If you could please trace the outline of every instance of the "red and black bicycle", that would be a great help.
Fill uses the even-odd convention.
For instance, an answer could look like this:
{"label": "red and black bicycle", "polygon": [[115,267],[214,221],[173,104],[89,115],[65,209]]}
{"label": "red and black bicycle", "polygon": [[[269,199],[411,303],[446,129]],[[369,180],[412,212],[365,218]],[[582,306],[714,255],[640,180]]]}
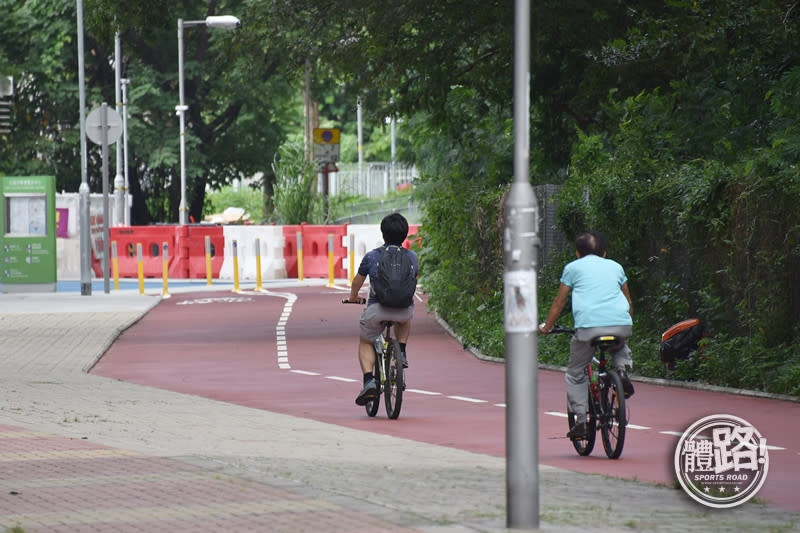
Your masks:
{"label": "red and black bicycle", "polygon": [[[625,440],[627,421],[627,414],[623,386],[621,378],[615,369],[607,364],[606,355],[609,349],[619,345],[621,339],[613,335],[603,335],[593,338],[591,343],[598,352],[586,368],[588,387],[587,433],[583,439],[572,440],[573,446],[580,456],[587,456],[593,451],[597,430],[600,434],[607,457],[615,460],[621,456]],[[556,325],[550,333],[569,333],[574,334],[575,330]],[[576,413],[568,412],[569,429],[575,425]]]}

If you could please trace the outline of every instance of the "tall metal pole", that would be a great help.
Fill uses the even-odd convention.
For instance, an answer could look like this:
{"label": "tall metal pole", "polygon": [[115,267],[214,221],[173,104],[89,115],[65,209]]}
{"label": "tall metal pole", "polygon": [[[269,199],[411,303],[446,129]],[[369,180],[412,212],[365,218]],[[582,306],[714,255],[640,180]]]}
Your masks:
{"label": "tall metal pole", "polygon": [[504,270],[506,386],[507,525],[509,529],[536,529],[539,525],[539,497],[537,369],[538,359],[536,274],[538,237],[538,210],[532,188],[529,182],[529,82],[530,0],[515,0],[514,107],[514,179],[505,204],[504,253]]}
{"label": "tall metal pole", "polygon": [[363,168],[363,142],[362,119],[362,109],[361,98],[357,97],[357,141],[358,163],[358,188],[355,190],[362,194],[367,190],[364,183]]}
{"label": "tall metal pole", "polygon": [[179,104],[176,108],[180,123],[180,182],[181,192],[179,208],[179,225],[186,225],[188,220],[187,214],[188,210],[186,195],[186,165],[185,126],[185,111],[188,109],[184,102],[184,61],[183,38],[183,19],[179,18],[177,22],[178,48],[179,91]]}
{"label": "tall metal pole", "polygon": [[311,122],[311,88],[310,90],[311,72],[310,59],[306,57],[305,64],[304,104],[305,123],[304,142],[305,153],[307,161],[313,161],[313,154],[312,152],[313,144]]}
{"label": "tall metal pole", "polygon": [[109,270],[110,260],[109,203],[108,136],[108,113],[107,104],[103,102],[101,108],[101,151],[102,163],[101,167],[102,171],[103,215],[103,257],[102,264],[104,283],[104,293],[108,294],[110,290]]}
{"label": "tall metal pole", "polygon": [[90,217],[90,191],[88,183],[87,170],[88,164],[86,134],[86,105],[84,71],[84,41],[83,8],[82,0],[77,0],[77,22],[78,56],[79,109],[81,168],[81,184],[79,188],[80,220],[80,255],[81,277],[81,295],[91,295],[92,287],[92,279],[90,269],[90,233],[89,229]]}
{"label": "tall metal pole", "polygon": [[392,187],[396,187],[397,185],[396,181],[397,179],[395,171],[396,159],[396,119],[394,115],[392,115],[390,123],[390,153],[391,157],[390,166],[390,182]]}
{"label": "tall metal pole", "polygon": [[228,15],[221,16],[208,16],[205,20],[185,21],[180,17],[177,21],[179,88],[179,105],[175,107],[180,119],[180,180],[181,194],[179,208],[179,224],[184,225],[188,223],[187,185],[186,166],[186,143],[185,114],[188,109],[184,100],[184,41],[183,36],[185,27],[197,26],[201,25],[213,28],[220,28],[232,30],[241,26],[238,18]]}
{"label": "tall metal pole", "polygon": [[127,86],[130,80],[127,78],[121,78],[122,102],[122,113],[123,135],[123,174],[124,178],[123,189],[123,222],[126,227],[131,225],[130,215],[129,192],[128,157],[127,113]]}
{"label": "tall metal pole", "polygon": [[[123,209],[124,179],[122,175],[122,143],[116,142],[116,172],[114,180],[114,225],[118,226],[123,224]],[[115,92],[116,110],[121,116],[122,112],[121,85],[121,44],[118,30],[115,34]]]}

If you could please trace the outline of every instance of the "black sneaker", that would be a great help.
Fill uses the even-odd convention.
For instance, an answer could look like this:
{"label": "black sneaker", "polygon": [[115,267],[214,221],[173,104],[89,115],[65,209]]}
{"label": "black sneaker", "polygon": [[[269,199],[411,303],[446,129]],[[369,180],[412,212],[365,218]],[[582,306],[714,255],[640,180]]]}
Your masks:
{"label": "black sneaker", "polygon": [[623,388],[624,396],[627,399],[634,395],[634,387],[628,375],[627,371],[623,369],[619,369],[618,373],[621,379]]}
{"label": "black sneaker", "polygon": [[566,435],[568,439],[575,440],[584,440],[587,435],[587,426],[585,422],[581,422],[574,425]]}
{"label": "black sneaker", "polygon": [[364,406],[370,401],[374,400],[378,396],[378,392],[376,383],[374,379],[370,379],[365,385],[355,400],[355,403],[360,406]]}
{"label": "black sneaker", "polygon": [[405,369],[409,367],[407,356],[406,352],[401,352],[400,356],[399,358],[403,368]]}

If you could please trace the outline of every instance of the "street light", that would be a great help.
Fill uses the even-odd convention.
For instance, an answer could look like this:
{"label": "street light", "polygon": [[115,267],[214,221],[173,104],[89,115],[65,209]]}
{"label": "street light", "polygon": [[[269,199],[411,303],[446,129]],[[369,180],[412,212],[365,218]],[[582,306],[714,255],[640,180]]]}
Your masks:
{"label": "street light", "polygon": [[184,101],[184,87],[183,32],[185,27],[205,25],[210,28],[218,28],[232,30],[240,27],[241,23],[237,17],[228,15],[221,16],[210,16],[203,20],[191,21],[177,20],[178,46],[179,92],[179,104],[176,108],[176,112],[179,116],[180,124],[180,163],[181,195],[179,207],[179,224],[184,225],[188,223],[188,209],[186,195],[186,158],[185,135],[185,113],[188,109]]}

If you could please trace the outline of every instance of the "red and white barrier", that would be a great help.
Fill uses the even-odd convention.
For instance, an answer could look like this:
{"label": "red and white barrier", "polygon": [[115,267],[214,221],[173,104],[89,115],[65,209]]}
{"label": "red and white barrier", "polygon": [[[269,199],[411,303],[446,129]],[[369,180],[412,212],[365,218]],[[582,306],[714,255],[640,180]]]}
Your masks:
{"label": "red and white barrier", "polygon": [[[297,278],[299,274],[298,244],[302,243],[303,278],[329,278],[331,274],[337,279],[351,279],[354,273],[350,272],[350,242],[352,237],[353,245],[354,269],[368,251],[384,244],[378,225],[312,225],[304,224],[291,226],[225,225],[199,224],[195,225],[131,226],[110,228],[110,240],[116,243],[119,278],[137,278],[140,267],[145,278],[159,278],[163,276],[164,262],[163,250],[166,243],[168,275],[174,279],[199,279],[206,278],[234,280],[233,241],[237,242],[238,279],[255,281],[258,277],[257,264],[261,267],[261,280]],[[80,276],[79,237],[69,237],[58,242],[58,279],[75,279]],[[92,268],[96,277],[103,277],[101,261],[92,256]],[[414,224],[410,228],[409,239],[403,244],[409,247],[420,226]],[[206,256],[206,238],[210,241],[210,262]],[[137,255],[137,246],[142,245],[142,258]],[[256,261],[256,240],[259,256]],[[332,241],[333,249],[328,249]]]}

